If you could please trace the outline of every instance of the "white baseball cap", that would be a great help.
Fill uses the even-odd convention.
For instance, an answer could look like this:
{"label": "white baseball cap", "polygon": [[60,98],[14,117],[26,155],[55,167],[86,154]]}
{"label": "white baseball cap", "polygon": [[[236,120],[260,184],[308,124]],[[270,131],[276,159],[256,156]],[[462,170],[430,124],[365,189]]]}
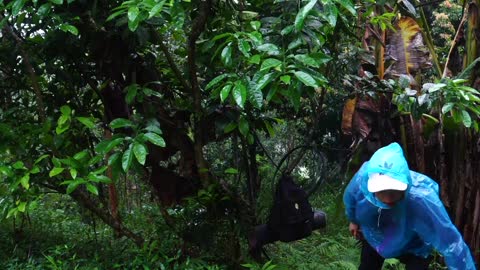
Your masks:
{"label": "white baseball cap", "polygon": [[367,187],[368,191],[373,193],[385,190],[395,190],[404,191],[407,189],[408,185],[405,183],[389,176],[381,173],[374,173],[370,175],[367,183]]}

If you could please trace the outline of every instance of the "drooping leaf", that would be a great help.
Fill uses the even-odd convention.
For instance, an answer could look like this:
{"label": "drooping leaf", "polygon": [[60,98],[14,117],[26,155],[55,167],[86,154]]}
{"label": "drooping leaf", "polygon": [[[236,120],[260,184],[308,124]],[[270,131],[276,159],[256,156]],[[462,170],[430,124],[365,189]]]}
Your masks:
{"label": "drooping leaf", "polygon": [[279,55],[280,53],[279,47],[274,44],[270,43],[266,43],[261,45],[256,48],[259,51],[265,52],[269,55]]}
{"label": "drooping leaf", "polygon": [[110,127],[113,129],[128,127],[130,127],[134,126],[133,122],[130,121],[130,120],[122,118],[119,118],[115,119],[110,123]]}
{"label": "drooping leaf", "polygon": [[91,128],[90,129],[95,127],[94,119],[93,121],[92,118],[86,117],[76,117],[76,121],[77,120],[87,127],[87,128]]}
{"label": "drooping leaf", "polygon": [[297,15],[296,16],[294,26],[295,24],[295,28],[297,31],[301,31],[303,29],[304,21],[308,14],[315,5],[317,2],[317,0],[310,0],[309,3],[300,9]]}
{"label": "drooping leaf", "polygon": [[281,61],[274,58],[268,58],[264,60],[261,65],[260,71],[269,70],[271,68],[276,68],[281,66],[282,64],[282,62]]}
{"label": "drooping leaf", "polygon": [[250,53],[251,47],[248,41],[244,39],[240,39],[238,42],[238,48],[241,53],[246,57],[250,57]]}
{"label": "drooping leaf", "polygon": [[225,126],[224,131],[225,134],[230,132],[236,129],[237,128],[237,124],[233,122],[231,122]]}
{"label": "drooping leaf", "polygon": [[123,153],[122,160],[122,170],[123,168],[124,172],[127,172],[131,165],[133,159],[133,155],[134,155],[132,152],[133,144],[130,144],[127,150]]}
{"label": "drooping leaf", "polygon": [[406,17],[402,17],[395,26],[396,32],[391,31],[389,34],[388,44],[386,52],[387,57],[395,60],[393,64],[389,67],[388,72],[395,76],[398,76],[402,74],[412,74],[424,69],[430,68],[432,64],[429,58],[428,50],[424,44],[420,28],[413,18]]}
{"label": "drooping leaf", "polygon": [[221,53],[221,59],[225,66],[230,66],[232,63],[232,50],[231,43],[230,43],[225,47],[224,48]]}
{"label": "drooping leaf", "polygon": [[354,7],[354,2],[349,0],[335,0],[335,2],[339,3],[341,6],[351,13],[351,15],[357,16],[356,15],[356,11]]}
{"label": "drooping leaf", "polygon": [[141,165],[145,165],[146,158],[147,154],[147,148],[142,143],[136,142],[135,142],[133,147],[133,151],[135,156],[137,160]]}
{"label": "drooping leaf", "polygon": [[63,172],[65,168],[57,167],[55,167],[50,171],[49,176],[52,177],[53,177]]}
{"label": "drooping leaf", "polygon": [[165,5],[166,0],[161,0],[163,1],[159,1],[161,2],[157,4],[149,11],[149,15],[148,17],[149,19],[155,16],[162,11],[163,7],[164,3]]}
{"label": "drooping leaf", "polygon": [[89,192],[93,194],[98,196],[99,195],[97,187],[92,184],[88,183],[86,183],[86,187]]}
{"label": "drooping leaf", "polygon": [[233,96],[236,103],[236,104],[242,108],[243,108],[246,100],[247,93],[247,89],[244,83],[240,80],[238,80],[237,82],[236,80],[233,90]]}
{"label": "drooping leaf", "polygon": [[126,90],[127,90],[127,93],[125,99],[127,103],[128,104],[132,104],[135,99],[136,96],[138,91],[138,85],[136,84],[132,84],[128,86]]}
{"label": "drooping leaf", "polygon": [[229,76],[229,74],[225,73],[220,75],[219,75],[214,78],[206,85],[205,90],[208,90],[217,84],[225,78]]}
{"label": "drooping leaf", "polygon": [[227,99],[233,86],[233,85],[229,83],[230,84],[225,85],[222,89],[220,93],[220,98],[222,103]]}
{"label": "drooping leaf", "polygon": [[470,115],[467,111],[463,110],[462,111],[462,121],[465,127],[470,128],[472,124],[472,120]]}
{"label": "drooping leaf", "polygon": [[149,133],[144,134],[145,138],[147,138],[147,140],[153,144],[161,147],[165,147],[166,145],[165,141],[164,140],[160,135],[153,133],[149,132]]}
{"label": "drooping leaf", "polygon": [[24,175],[20,180],[21,185],[27,190],[28,190],[30,186],[29,182],[30,178],[30,173],[28,173]]}
{"label": "drooping leaf", "polygon": [[319,86],[315,79],[309,74],[302,71],[298,71],[294,72],[294,74],[301,82],[307,86],[315,87],[315,88],[319,87]]}
{"label": "drooping leaf", "polygon": [[67,24],[62,24],[58,27],[63,31],[66,32],[70,32],[72,34],[76,36],[78,35],[78,30],[75,26]]}

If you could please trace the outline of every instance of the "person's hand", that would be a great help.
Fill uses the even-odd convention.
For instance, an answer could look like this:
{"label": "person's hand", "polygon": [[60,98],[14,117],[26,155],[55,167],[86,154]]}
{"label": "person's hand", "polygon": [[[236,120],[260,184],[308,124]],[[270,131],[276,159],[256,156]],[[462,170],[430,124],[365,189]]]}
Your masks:
{"label": "person's hand", "polygon": [[349,230],[353,237],[355,237],[357,239],[361,239],[362,236],[361,231],[359,225],[358,225],[354,223],[350,222],[349,226]]}

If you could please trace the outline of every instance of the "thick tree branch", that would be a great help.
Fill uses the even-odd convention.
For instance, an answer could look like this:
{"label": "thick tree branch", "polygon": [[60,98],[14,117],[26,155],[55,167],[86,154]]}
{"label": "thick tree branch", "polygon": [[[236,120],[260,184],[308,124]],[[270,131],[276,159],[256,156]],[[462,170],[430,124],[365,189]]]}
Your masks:
{"label": "thick tree branch", "polygon": [[196,58],[196,42],[200,35],[204,30],[207,20],[211,10],[212,2],[211,0],[203,0],[200,5],[198,16],[193,20],[192,29],[188,41],[188,61],[190,84],[191,86],[193,99],[195,116],[194,123],[194,144],[195,158],[200,177],[205,184],[209,184],[207,170],[205,170],[207,166],[203,156],[202,124],[200,120],[203,117],[201,103],[201,90],[198,83],[197,72],[197,67],[195,62]]}

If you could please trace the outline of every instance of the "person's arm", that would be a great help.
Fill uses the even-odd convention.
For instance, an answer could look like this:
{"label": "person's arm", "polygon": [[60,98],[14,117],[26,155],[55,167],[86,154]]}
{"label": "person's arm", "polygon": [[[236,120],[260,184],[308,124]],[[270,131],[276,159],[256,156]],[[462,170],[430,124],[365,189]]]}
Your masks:
{"label": "person's arm", "polygon": [[360,192],[361,177],[364,172],[366,163],[364,163],[360,169],[353,177],[347,186],[344,193],[343,200],[345,208],[345,212],[348,219],[351,223],[359,225],[355,217],[355,209],[358,197]]}
{"label": "person's arm", "polygon": [[475,265],[470,252],[470,249],[464,241],[462,236],[450,219],[443,205],[440,200],[432,195],[427,195],[426,198],[420,198],[420,202],[421,206],[417,209],[418,213],[418,221],[414,225],[418,234],[426,243],[430,243],[435,249],[443,255],[449,270],[476,270]]}

